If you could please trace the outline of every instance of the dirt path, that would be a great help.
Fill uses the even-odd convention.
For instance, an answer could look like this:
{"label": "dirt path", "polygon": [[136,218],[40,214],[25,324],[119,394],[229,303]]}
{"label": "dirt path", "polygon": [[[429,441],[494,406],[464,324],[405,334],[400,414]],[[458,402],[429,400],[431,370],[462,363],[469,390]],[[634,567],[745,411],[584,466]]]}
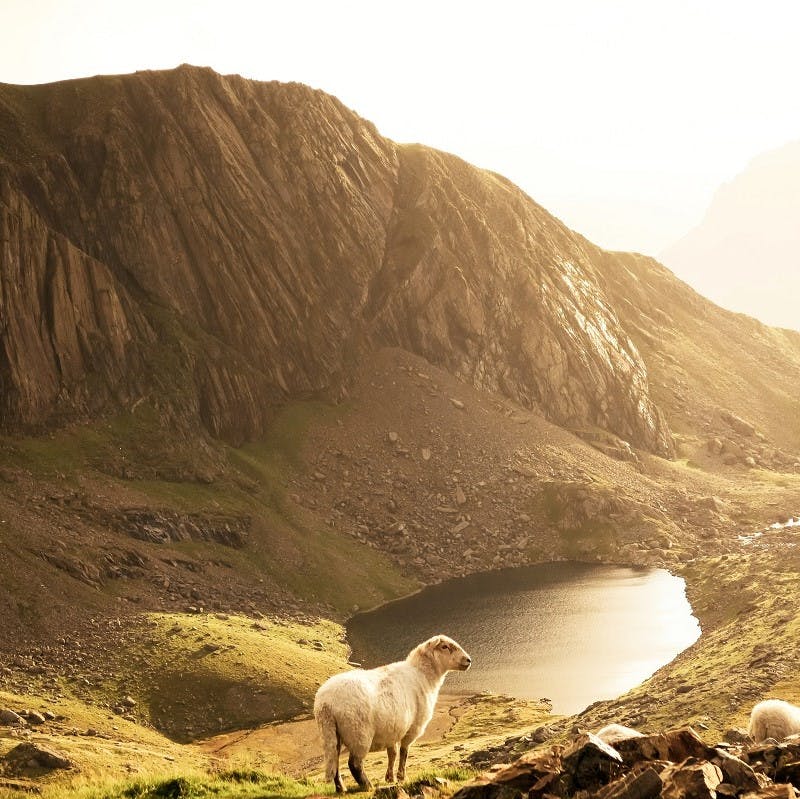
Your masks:
{"label": "dirt path", "polygon": [[[299,720],[268,725],[252,730],[241,730],[212,737],[196,744],[200,752],[234,762],[264,762],[292,776],[307,775],[322,769],[322,750],[316,723],[312,717]],[[461,695],[440,694],[431,722],[420,741],[425,742],[440,741],[467,709],[469,697]]]}

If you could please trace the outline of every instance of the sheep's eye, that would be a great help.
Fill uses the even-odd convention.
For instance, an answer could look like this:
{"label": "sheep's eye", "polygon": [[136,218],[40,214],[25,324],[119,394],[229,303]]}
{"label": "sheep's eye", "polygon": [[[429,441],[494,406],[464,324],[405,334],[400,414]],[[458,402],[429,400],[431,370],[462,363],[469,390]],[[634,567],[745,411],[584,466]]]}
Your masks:
{"label": "sheep's eye", "polygon": [[446,651],[450,651],[452,649],[451,648],[448,644],[444,643],[442,643],[441,645],[440,643],[440,648]]}

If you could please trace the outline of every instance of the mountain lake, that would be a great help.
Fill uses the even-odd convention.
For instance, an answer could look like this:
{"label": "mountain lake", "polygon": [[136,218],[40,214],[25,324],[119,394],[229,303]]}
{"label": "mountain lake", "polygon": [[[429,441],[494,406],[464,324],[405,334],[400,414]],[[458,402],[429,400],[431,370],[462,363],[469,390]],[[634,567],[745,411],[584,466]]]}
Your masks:
{"label": "mountain lake", "polygon": [[350,619],[346,631],[354,660],[369,668],[403,658],[418,643],[441,632],[458,641],[474,659],[469,671],[448,674],[444,688],[447,693],[476,693],[484,691],[527,699],[550,699],[556,714],[576,714],[594,701],[614,698],[637,685],[699,638],[700,628],[685,594],[684,580],[660,569],[559,562],[478,574],[449,580]]}

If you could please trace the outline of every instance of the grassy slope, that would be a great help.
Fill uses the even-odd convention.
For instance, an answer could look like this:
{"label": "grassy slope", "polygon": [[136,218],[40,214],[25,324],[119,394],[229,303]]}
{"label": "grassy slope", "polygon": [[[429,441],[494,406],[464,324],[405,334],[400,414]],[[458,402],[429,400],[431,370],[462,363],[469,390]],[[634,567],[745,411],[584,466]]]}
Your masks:
{"label": "grassy slope", "polygon": [[141,676],[140,687],[154,723],[174,738],[192,738],[223,729],[238,729],[307,712],[317,688],[329,675],[347,668],[347,651],[341,626],[321,619],[313,624],[257,621],[242,617],[235,618],[206,615],[200,617],[159,614],[152,617],[150,637],[143,642],[153,653]]}
{"label": "grassy slope", "polygon": [[[341,627],[323,619],[294,620],[228,613],[194,615],[165,610],[125,623],[117,646],[105,651],[103,662],[83,664],[89,684],[64,678],[50,687],[36,676],[28,680],[29,693],[3,695],[3,705],[54,710],[65,717],[62,727],[49,725],[37,733],[78,762],[80,773],[73,777],[54,776],[49,791],[54,796],[79,790],[90,796],[158,793],[157,782],[185,776],[198,796],[207,791],[233,795],[275,791],[290,795],[318,792],[323,786],[260,776],[254,781],[209,777],[209,757],[175,744],[148,726],[153,724],[178,741],[307,712],[316,687],[329,674],[347,667]],[[45,438],[5,439],[1,466],[16,475],[10,493],[26,494],[29,480],[45,492],[78,492],[114,506],[146,506],[190,512],[206,509],[255,517],[250,543],[242,552],[198,542],[175,543],[157,554],[201,560],[223,554],[237,573],[324,604],[331,615],[345,616],[355,604],[367,606],[417,587],[376,550],[354,544],[351,538],[320,524],[319,516],[299,507],[286,493],[289,475],[303,475],[307,467],[300,450],[308,425],[338,429],[337,420],[349,410],[305,402],[285,409],[267,440],[236,449],[208,447],[202,450],[169,434],[146,407],[138,408],[134,417],[119,417],[90,426],[70,428]],[[471,749],[508,735],[505,723],[528,724],[546,716],[544,709],[516,702],[513,712],[488,700],[468,708],[442,743],[421,746],[415,768],[444,768],[460,759],[457,742],[469,737]],[[46,579],[26,573],[20,581],[58,583],[62,599],[106,613],[119,596],[131,595],[136,586],[111,581],[97,592],[48,568]],[[124,694],[134,695],[139,705],[129,717],[117,716],[110,708]],[[100,736],[68,735],[66,729],[96,729]],[[115,776],[133,774],[133,781],[114,786]],[[34,623],[48,611],[40,606],[28,620]],[[79,539],[88,551],[104,541]],[[9,750],[16,740],[3,738],[1,752]],[[31,543],[31,531],[13,543]],[[40,565],[34,560],[24,560],[32,571]],[[145,553],[154,546],[134,542]]]}
{"label": "grassy slope", "polygon": [[[349,537],[328,528],[321,520],[297,507],[287,496],[285,486],[290,475],[303,469],[300,450],[307,425],[335,417],[342,410],[316,403],[299,403],[285,407],[276,419],[271,434],[262,441],[237,449],[175,434],[165,423],[162,427],[153,408],[141,407],[135,412],[87,426],[75,426],[43,438],[5,439],[0,443],[0,467],[23,476],[21,483],[55,484],[58,491],[74,490],[93,499],[109,499],[109,505],[166,508],[185,513],[210,512],[252,516],[254,522],[246,550],[238,551],[202,543],[190,542],[172,545],[183,553],[206,557],[221,553],[250,578],[267,580],[305,600],[329,605],[337,615],[348,614],[354,604],[369,606],[415,588],[376,552],[359,550]],[[20,530],[20,538],[30,545],[34,532]]]}

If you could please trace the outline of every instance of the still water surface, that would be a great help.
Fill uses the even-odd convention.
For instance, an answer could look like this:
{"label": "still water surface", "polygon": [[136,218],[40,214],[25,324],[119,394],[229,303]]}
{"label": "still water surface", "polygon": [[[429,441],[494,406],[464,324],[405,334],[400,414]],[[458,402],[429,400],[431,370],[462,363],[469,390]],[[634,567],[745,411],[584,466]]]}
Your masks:
{"label": "still water surface", "polygon": [[554,563],[481,574],[451,580],[350,619],[347,629],[354,659],[369,667],[404,658],[412,647],[434,634],[445,633],[456,639],[474,658],[469,672],[449,674],[445,686],[447,691],[469,693],[487,691],[528,699],[550,698],[556,713],[576,713],[596,700],[616,697],[641,682],[698,638],[701,631],[685,595],[683,580],[661,569],[641,569],[573,563]]}

